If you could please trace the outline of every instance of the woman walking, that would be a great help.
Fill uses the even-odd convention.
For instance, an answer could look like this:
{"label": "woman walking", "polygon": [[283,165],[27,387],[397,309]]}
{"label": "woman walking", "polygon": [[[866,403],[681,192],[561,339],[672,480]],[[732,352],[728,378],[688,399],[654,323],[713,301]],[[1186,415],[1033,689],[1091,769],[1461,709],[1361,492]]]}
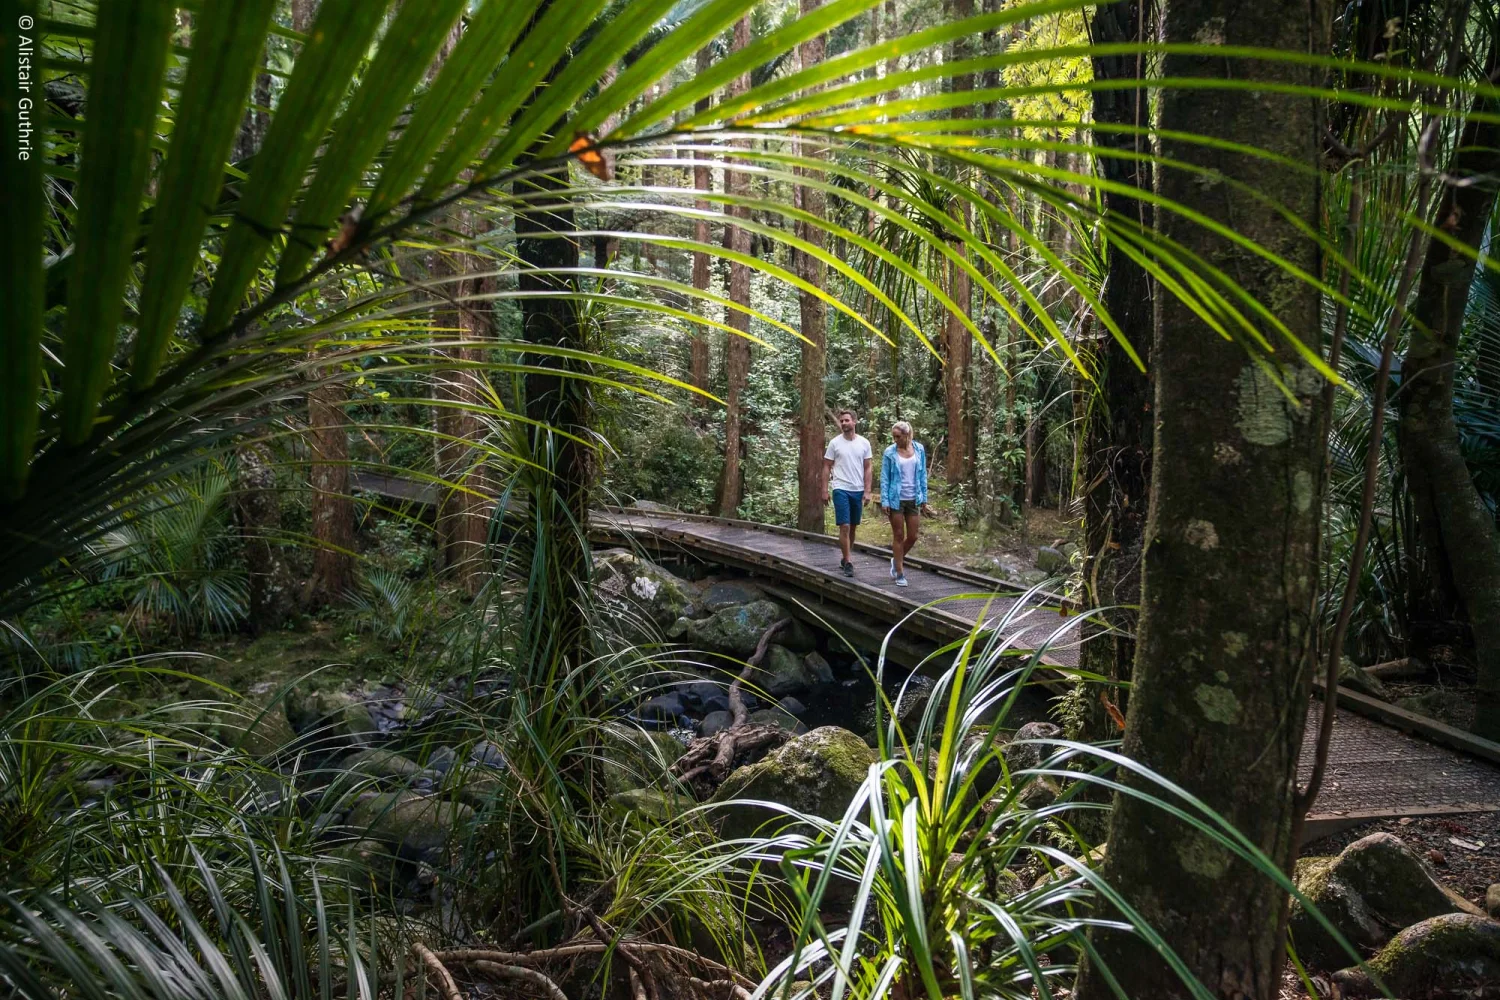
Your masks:
{"label": "woman walking", "polygon": [[882,462],[881,502],[890,520],[892,531],[892,553],[890,573],[898,587],[909,586],[904,571],[904,558],[918,539],[921,517],[927,502],[927,472],[925,450],[922,444],[913,440],[911,424],[899,420],[891,429],[893,443],[885,449]]}

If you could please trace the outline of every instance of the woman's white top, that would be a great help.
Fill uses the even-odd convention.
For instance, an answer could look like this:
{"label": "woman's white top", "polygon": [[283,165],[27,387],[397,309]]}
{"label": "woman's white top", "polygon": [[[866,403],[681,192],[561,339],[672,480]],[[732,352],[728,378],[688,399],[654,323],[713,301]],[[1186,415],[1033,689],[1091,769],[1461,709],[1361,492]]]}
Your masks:
{"label": "woman's white top", "polygon": [[916,483],[916,472],[917,456],[914,449],[910,457],[903,457],[898,451],[896,456],[898,471],[900,478],[900,489],[899,500],[911,500],[915,499]]}

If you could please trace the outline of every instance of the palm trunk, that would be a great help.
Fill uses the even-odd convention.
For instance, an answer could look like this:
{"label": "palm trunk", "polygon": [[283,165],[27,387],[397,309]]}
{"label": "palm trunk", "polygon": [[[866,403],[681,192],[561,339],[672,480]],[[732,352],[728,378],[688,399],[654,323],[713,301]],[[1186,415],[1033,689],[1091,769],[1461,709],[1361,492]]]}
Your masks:
{"label": "palm trunk", "polygon": [[[801,332],[806,339],[801,345],[798,486],[797,528],[805,531],[822,532],[825,520],[821,484],[826,425],[825,380],[826,311],[824,301],[804,291],[799,297]],[[795,260],[798,275],[820,290],[826,285],[826,266],[811,255],[798,251]],[[820,35],[798,47],[799,59],[804,69],[816,66],[824,61],[827,37]],[[826,198],[821,190],[809,187],[798,188],[801,208],[821,221],[826,211]],[[817,225],[799,225],[801,237],[820,248],[825,247],[826,235]],[[803,144],[804,155],[812,158],[826,156],[826,150],[820,144]],[[821,0],[801,0],[801,15],[806,16],[821,6]],[[823,177],[809,170],[808,174],[821,181]]]}
{"label": "palm trunk", "polygon": [[[1141,560],[1151,472],[1152,429],[1150,377],[1154,286],[1142,266],[1117,250],[1109,256],[1103,303],[1148,369],[1142,372],[1117,342],[1097,323],[1089,357],[1095,372],[1090,407],[1082,436],[1083,470],[1079,485],[1083,495],[1086,551],[1084,608],[1106,609],[1086,627],[1093,637],[1081,647],[1082,667],[1118,683],[1129,681],[1135,654],[1135,616],[1128,608],[1139,604]],[[1091,19],[1092,36],[1098,44],[1154,40],[1152,2],[1100,5]],[[1149,126],[1145,89],[1097,90],[1093,96],[1095,122]],[[1099,168],[1105,180],[1150,191],[1153,183],[1150,160],[1099,156]],[[1152,214],[1146,202],[1114,194],[1103,194],[1104,208],[1123,226],[1142,232],[1152,227]],[[1093,58],[1095,80],[1144,78],[1144,54]],[[1149,138],[1101,131],[1093,139],[1101,146],[1149,155]],[[1089,736],[1109,739],[1115,735],[1107,713],[1091,705]],[[1118,687],[1100,694],[1124,707],[1126,689]]]}
{"label": "palm trunk", "polygon": [[[1182,301],[1162,297],[1154,346],[1156,432],[1137,653],[1122,753],[1195,795],[1282,869],[1290,862],[1298,758],[1315,660],[1318,496],[1324,450],[1317,413],[1322,380],[1288,349],[1259,360],[1215,334]],[[1270,877],[1195,829],[1134,796],[1116,795],[1103,874],[1214,996],[1266,1000],[1277,995],[1286,895]],[[1161,97],[1161,129],[1247,143],[1298,164],[1317,164],[1325,127],[1315,101],[1253,90],[1165,89]],[[1230,46],[1259,46],[1299,52],[1325,52],[1329,5],[1325,2],[1173,0],[1167,11],[1166,42],[1183,43],[1212,33]],[[1159,224],[1165,235],[1256,294],[1313,351],[1320,347],[1319,296],[1311,286],[1175,214],[1165,213]],[[1201,174],[1171,169],[1158,180],[1162,197],[1206,214],[1313,274],[1318,272],[1317,247],[1295,226],[1228,182],[1205,186]],[[1271,195],[1313,232],[1319,223],[1319,177],[1201,145],[1162,138],[1164,160],[1181,160]],[[1079,979],[1077,998],[1192,996],[1163,960],[1133,935],[1100,930],[1094,940],[1118,987],[1092,966]],[[1318,73],[1289,63],[1173,55],[1166,57],[1163,76],[1226,78],[1314,87]],[[1151,795],[1158,787],[1131,773],[1120,780]],[[1260,365],[1273,363],[1290,401]]]}
{"label": "palm trunk", "polygon": [[[1436,238],[1429,243],[1411,313],[1415,320],[1402,366],[1398,436],[1401,459],[1433,588],[1456,597],[1472,632],[1478,670],[1474,732],[1489,739],[1500,739],[1500,541],[1494,519],[1480,498],[1462,453],[1453,411],[1454,369],[1475,267],[1475,261]],[[1491,184],[1445,184],[1436,219],[1444,233],[1469,247],[1479,247],[1494,209],[1496,188]],[[1457,178],[1484,178],[1500,171],[1500,125],[1469,118],[1447,173]],[[1478,102],[1475,110],[1494,116],[1500,103],[1491,99]],[[1493,40],[1485,72],[1493,72],[1497,59]]]}
{"label": "palm trunk", "polygon": [[[731,335],[727,337],[725,367],[727,380],[724,461],[718,486],[716,507],[721,517],[736,517],[743,498],[741,397],[747,380],[750,357],[750,343],[744,336]],[[741,305],[749,305],[750,270],[748,265],[731,262],[729,295],[732,301]],[[750,233],[741,227],[725,225],[724,247],[742,254],[750,253]],[[748,180],[744,174],[734,170],[732,162],[725,165],[724,182],[726,194],[743,195],[748,191]],[[750,28],[749,18],[742,18],[735,24],[732,51],[738,51],[749,44]],[[749,333],[749,316],[736,310],[729,313],[727,323],[737,331]],[[749,73],[736,78],[729,88],[730,98],[738,97],[749,90]],[[749,209],[726,209],[726,214],[748,217]]]}

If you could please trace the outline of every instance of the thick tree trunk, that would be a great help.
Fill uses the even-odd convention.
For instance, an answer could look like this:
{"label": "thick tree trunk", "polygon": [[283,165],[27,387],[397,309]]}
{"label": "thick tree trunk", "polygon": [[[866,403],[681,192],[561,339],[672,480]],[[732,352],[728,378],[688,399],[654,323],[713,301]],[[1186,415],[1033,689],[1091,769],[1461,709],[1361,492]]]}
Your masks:
{"label": "thick tree trunk", "polygon": [[[706,391],[709,387],[710,347],[708,331],[695,327],[691,343],[690,368],[690,383],[695,387]],[[705,252],[694,252],[692,273],[693,287],[703,292],[708,289],[710,282],[709,255]],[[711,172],[708,162],[709,153],[695,150],[694,184],[696,191],[711,191]],[[708,219],[700,218],[695,221],[695,242],[707,244],[710,237]],[[706,46],[697,53],[696,67],[699,73],[707,72],[712,60],[710,48]],[[695,103],[695,113],[701,114],[711,107],[711,98],[705,97]],[[707,406],[711,402],[706,396],[694,395],[694,402],[700,406]],[[700,199],[695,201],[695,207],[702,212],[709,208],[709,202]],[[706,309],[706,303],[700,299],[693,305],[696,310]]]}
{"label": "thick tree trunk", "polygon": [[[725,370],[727,383],[726,400],[724,461],[718,486],[716,508],[721,517],[735,517],[743,499],[742,436],[741,398],[748,374],[751,344],[743,336],[731,335],[726,338]],[[734,303],[749,305],[750,268],[745,264],[730,263],[729,296]],[[743,254],[749,254],[751,248],[750,233],[741,227],[726,224],[724,236],[725,248]],[[726,193],[743,196],[749,188],[746,176],[734,169],[732,160],[725,165],[724,180]],[[741,18],[734,27],[732,51],[738,51],[749,44],[750,28],[749,18]],[[738,331],[749,333],[749,316],[733,309],[725,321]],[[748,73],[736,78],[729,87],[729,96],[734,99],[749,90],[750,78]],[[726,209],[726,214],[748,217],[748,208]]]}
{"label": "thick tree trunk", "polygon": [[[954,486],[971,481],[973,473],[971,443],[973,435],[969,393],[969,375],[972,359],[972,342],[970,333],[959,315],[949,312],[944,315],[945,376],[944,393],[947,418],[947,453],[945,467],[948,483]],[[972,280],[967,271],[950,262],[948,266],[948,294],[966,316],[971,312]],[[974,15],[974,0],[946,0],[948,20],[960,20]],[[966,37],[953,42],[949,56],[953,61],[971,58],[971,40]],[[951,88],[956,92],[968,92],[974,89],[974,77],[971,73],[954,76]],[[971,207],[966,200],[961,207],[957,224],[968,230],[971,220]],[[954,108],[950,114],[956,119],[972,117],[972,110],[967,106]],[[955,239],[954,250],[967,257],[967,250]]]}
{"label": "thick tree trunk", "polygon": [[[1129,681],[1135,654],[1135,614],[1126,607],[1139,604],[1140,564],[1148,506],[1153,430],[1150,377],[1154,287],[1141,265],[1117,250],[1110,254],[1103,304],[1148,368],[1143,373],[1103,326],[1096,323],[1088,357],[1093,369],[1092,399],[1082,435],[1084,468],[1081,478],[1085,528],[1084,608],[1106,609],[1086,627],[1091,636],[1080,649],[1083,668],[1116,681]],[[1153,2],[1100,5],[1092,17],[1091,34],[1097,44],[1154,41]],[[1093,96],[1095,122],[1148,127],[1145,89],[1096,90]],[[1100,155],[1098,164],[1105,180],[1150,191],[1153,183],[1150,161]],[[1132,230],[1147,230],[1154,223],[1148,204],[1141,200],[1103,193],[1105,211]],[[1092,58],[1095,80],[1143,79],[1145,54]],[[1101,146],[1149,156],[1150,138],[1100,131],[1093,138]],[[1108,713],[1091,704],[1089,737],[1112,738],[1116,735]],[[1123,709],[1126,690],[1115,688],[1100,693]]]}
{"label": "thick tree trunk", "polygon": [[348,397],[347,386],[341,382],[328,382],[308,389],[308,443],[311,454],[309,479],[312,491],[311,510],[311,531],[315,544],[312,571],[302,595],[302,604],[311,610],[342,599],[353,583],[354,507],[350,492],[349,452],[345,406]]}
{"label": "thick tree trunk", "polygon": [[[1462,453],[1453,411],[1454,369],[1476,263],[1435,238],[1429,243],[1411,313],[1414,321],[1402,367],[1398,437],[1401,459],[1432,584],[1440,593],[1431,602],[1441,608],[1446,593],[1455,596],[1471,628],[1478,668],[1474,732],[1489,739],[1500,739],[1500,540],[1493,518],[1480,498]],[[1445,184],[1435,221],[1445,233],[1467,246],[1479,248],[1493,211],[1496,194],[1493,183]],[[1483,178],[1500,172],[1500,125],[1469,118],[1448,173],[1456,178]],[[1500,102],[1480,101],[1476,109],[1493,116]],[[1486,73],[1494,71],[1497,56],[1492,42]]]}
{"label": "thick tree trunk", "polygon": [[[535,542],[545,547],[551,563],[544,568],[549,579],[561,582],[564,591],[546,596],[528,591],[528,615],[533,627],[546,633],[534,655],[555,655],[576,666],[588,658],[591,648],[587,609],[590,595],[591,557],[586,533],[594,466],[589,447],[540,428],[531,432],[534,456],[545,461],[553,475],[533,493],[531,501],[541,507],[530,514],[543,533]],[[567,198],[547,194],[570,186],[566,166],[516,184],[515,194],[532,198],[527,210],[516,212],[517,252],[528,268],[549,269],[577,268],[580,260],[577,240],[549,235],[575,230],[573,205]],[[526,416],[550,427],[587,440],[591,437],[592,402],[587,383],[568,374],[582,369],[580,363],[541,355],[528,357],[528,363],[550,369],[525,376]],[[522,299],[523,337],[527,343],[584,350],[589,347],[573,301],[538,297]],[[518,278],[521,292],[568,292],[576,285],[567,275],[524,273]]]}
{"label": "thick tree trunk", "polygon": [[[825,518],[821,487],[826,425],[825,379],[826,365],[826,308],[822,299],[803,291],[799,297],[801,332],[806,339],[801,345],[798,484],[798,504],[797,527],[802,531],[822,532]],[[826,265],[810,255],[796,251],[795,260],[798,276],[820,289],[826,285]],[[824,62],[827,37],[821,35],[797,47],[802,68],[809,68]],[[810,214],[822,220],[826,210],[826,197],[820,189],[805,187],[798,190],[800,206]],[[798,224],[799,236],[821,249],[826,245],[826,234],[818,226]],[[820,143],[803,144],[803,153],[810,158],[826,157],[826,150]],[[801,0],[801,15],[806,16],[821,6],[822,0]],[[821,181],[823,176],[809,169],[808,174]],[[871,17],[877,17],[877,8],[871,11]]]}
{"label": "thick tree trunk", "polygon": [[[1290,863],[1296,767],[1310,691],[1316,626],[1318,485],[1324,453],[1317,413],[1322,380],[1285,347],[1263,360],[1222,339],[1176,298],[1161,298],[1154,346],[1156,438],[1137,654],[1123,753],[1198,797],[1280,867]],[[1286,895],[1271,879],[1193,828],[1132,796],[1115,799],[1103,877],[1132,904],[1214,996],[1265,1000],[1277,994]],[[1251,144],[1298,164],[1317,164],[1325,127],[1314,101],[1248,90],[1166,89],[1161,97],[1161,128]],[[1229,45],[1324,52],[1329,5],[1321,0],[1173,0],[1166,14],[1167,43],[1214,37]],[[1166,235],[1258,296],[1314,351],[1319,347],[1319,296],[1310,286],[1200,227],[1166,212],[1158,223]],[[1318,273],[1317,249],[1293,225],[1229,183],[1204,184],[1202,174],[1173,170],[1158,180],[1162,196],[1224,223],[1310,273]],[[1186,161],[1266,192],[1313,230],[1319,222],[1319,177],[1204,146],[1163,138],[1163,158]],[[1135,935],[1104,931],[1094,937],[1099,952],[1127,997],[1173,998],[1192,995],[1162,960]],[[1167,56],[1162,74],[1317,85],[1317,71],[1278,62]],[[1092,967],[1080,978],[1078,1000],[1115,996],[1104,976]],[[1150,793],[1157,787],[1130,773],[1121,780]],[[1269,363],[1293,397],[1288,400],[1262,366]]]}

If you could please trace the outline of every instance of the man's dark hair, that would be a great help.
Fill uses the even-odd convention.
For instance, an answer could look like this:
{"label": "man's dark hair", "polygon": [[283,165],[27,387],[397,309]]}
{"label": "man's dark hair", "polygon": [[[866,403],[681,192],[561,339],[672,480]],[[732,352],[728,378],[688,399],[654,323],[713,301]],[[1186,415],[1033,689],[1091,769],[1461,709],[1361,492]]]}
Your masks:
{"label": "man's dark hair", "polygon": [[838,410],[836,416],[841,418],[843,415],[847,414],[857,420],[857,414],[851,409],[846,408]]}

